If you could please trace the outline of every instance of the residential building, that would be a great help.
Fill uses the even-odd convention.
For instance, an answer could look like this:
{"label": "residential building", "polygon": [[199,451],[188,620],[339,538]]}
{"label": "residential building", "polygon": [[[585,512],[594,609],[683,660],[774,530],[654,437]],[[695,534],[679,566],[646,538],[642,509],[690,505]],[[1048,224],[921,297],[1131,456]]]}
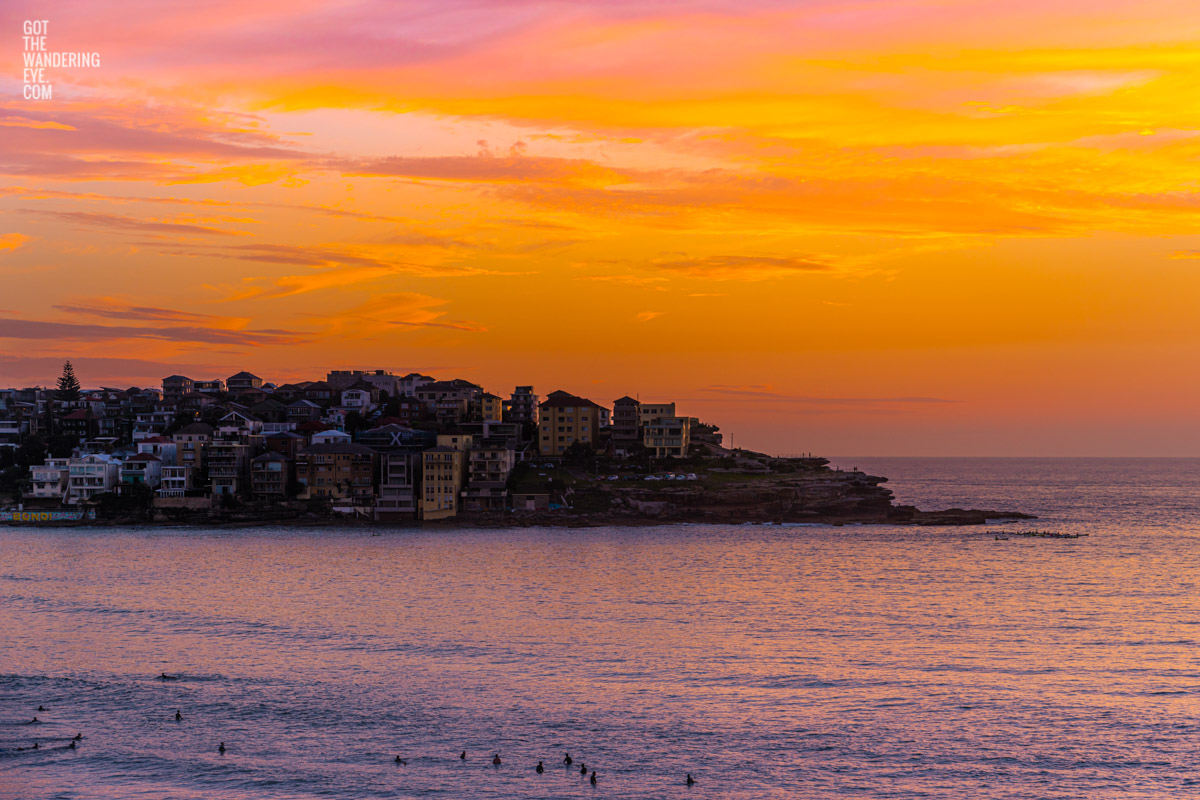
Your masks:
{"label": "residential building", "polygon": [[195,381],[193,386],[193,390],[198,393],[211,394],[218,394],[226,391],[225,381],[221,379],[213,379],[215,380]]}
{"label": "residential building", "polygon": [[462,493],[463,509],[469,511],[500,511],[504,509],[507,501],[507,482],[515,461],[514,451],[506,447],[484,447],[471,448],[468,453],[468,472],[466,489]]}
{"label": "residential building", "polygon": [[60,419],[60,427],[62,434],[80,442],[97,437],[99,433],[98,417],[91,409],[81,408],[70,412]]}
{"label": "residential building", "polygon": [[173,375],[163,379],[162,384],[162,391],[163,399],[169,401],[177,401],[184,395],[194,391],[194,384],[193,380],[185,376],[179,375]]}
{"label": "residential building", "polygon": [[300,424],[320,418],[323,412],[321,407],[314,402],[304,399],[299,399],[292,402],[287,406],[286,417],[289,422]]}
{"label": "residential building", "polygon": [[22,436],[22,424],[20,420],[14,417],[0,420],[0,446],[17,447]]}
{"label": "residential building", "polygon": [[599,405],[590,400],[561,391],[554,391],[539,406],[538,449],[541,454],[551,456],[561,456],[574,442],[582,442],[594,447],[599,427]]}
{"label": "residential building", "polygon": [[248,487],[250,452],[250,446],[235,441],[215,440],[208,445],[206,453],[207,466],[209,481],[214,495],[222,494],[233,495],[244,494]]}
{"label": "residential building", "polygon": [[354,388],[348,388],[341,391],[340,398],[341,405],[344,409],[357,411],[361,414],[370,411],[374,406],[370,389]]}
{"label": "residential building", "polygon": [[136,442],[156,436],[174,422],[175,415],[173,411],[161,410],[139,412],[134,416],[130,430],[131,439]]}
{"label": "residential building", "polygon": [[162,436],[151,436],[137,442],[137,452],[150,454],[158,458],[165,465],[173,465],[177,463],[177,454],[178,446],[172,439]]}
{"label": "residential building", "polygon": [[193,488],[193,467],[185,465],[178,465],[174,466],[164,465],[161,472],[161,480],[158,491],[159,497],[182,497]]}
{"label": "residential building", "polygon": [[268,398],[254,404],[248,409],[249,413],[264,423],[282,423],[287,421],[288,405],[272,398]]}
{"label": "residential building", "polygon": [[416,397],[418,389],[428,384],[435,382],[435,378],[417,373],[413,372],[404,376],[399,379],[399,392],[400,396],[409,397]]}
{"label": "residential building", "polygon": [[509,400],[504,404],[503,415],[504,421],[520,423],[538,423],[538,404],[539,396],[533,392],[533,386],[516,386]]}
{"label": "residential building", "polygon": [[287,490],[293,479],[292,461],[279,452],[269,450],[252,459],[250,472],[252,493],[255,499],[276,500],[285,500]]}
{"label": "residential building", "polygon": [[437,434],[437,446],[448,446],[465,452],[473,446],[474,442],[473,436],[457,432],[452,433]]}
{"label": "residential building", "polygon": [[48,458],[43,465],[30,466],[31,478],[31,490],[28,496],[37,499],[54,499],[62,502],[65,498],[68,485],[70,458]]}
{"label": "residential building", "polygon": [[477,403],[483,392],[480,386],[462,379],[455,379],[446,381],[434,381],[423,385],[416,389],[416,397],[430,408],[434,409],[439,401],[466,401],[470,403]]}
{"label": "residential building", "polygon": [[67,504],[87,503],[100,494],[114,492],[120,477],[120,462],[107,454],[92,454],[68,460],[68,483]]}
{"label": "residential building", "polygon": [[119,402],[106,402],[104,406],[96,416],[96,431],[98,436],[125,439],[131,431],[132,423],[126,424],[125,406]]}
{"label": "residential building", "polygon": [[315,433],[310,438],[311,445],[338,444],[349,444],[352,440],[352,436],[342,431],[330,429]]}
{"label": "residential building", "polygon": [[161,484],[162,462],[158,457],[146,452],[140,452],[122,462],[120,475],[121,485],[142,485],[155,489]]}
{"label": "residential building", "polygon": [[614,449],[624,452],[641,440],[640,402],[631,397],[625,396],[613,402],[611,437]]}
{"label": "residential building", "polygon": [[394,397],[400,394],[400,378],[385,370],[336,370],[329,372],[325,382],[336,390],[341,390],[349,388],[360,381],[369,384],[377,392],[386,392],[389,398]]}
{"label": "residential building", "polygon": [[84,441],[77,449],[79,455],[98,454],[118,455],[118,459],[121,457],[117,451],[119,440],[114,437],[97,437]]}
{"label": "residential building", "polygon": [[365,371],[360,370],[331,370],[327,375],[325,382],[336,390],[341,390],[347,388],[360,380]]}
{"label": "residential building", "polygon": [[375,507],[375,477],[378,455],[367,446],[354,443],[338,443],[320,444],[314,443],[298,457],[296,468],[296,478],[304,488],[303,497],[310,498],[315,497],[351,503],[355,505]]}
{"label": "residential building", "polygon": [[241,390],[236,393],[236,398],[239,403],[247,407],[252,406],[270,398],[270,393],[266,390],[262,388],[250,388]]}
{"label": "residential building", "polygon": [[263,382],[261,378],[249,372],[243,371],[237,373],[226,380],[227,391],[231,394],[236,394],[252,390],[257,390],[261,389]]}
{"label": "residential building", "polygon": [[401,397],[388,402],[387,410],[388,419],[402,424],[408,424],[420,421],[425,415],[425,405],[414,398]]}
{"label": "residential building", "polygon": [[[384,370],[373,370],[363,373],[361,380],[375,388],[377,392],[386,394],[389,399],[400,395],[400,378]],[[376,394],[375,402],[380,401],[380,395]]]}
{"label": "residential building", "polygon": [[487,421],[501,421],[504,419],[502,398],[497,395],[486,392],[480,395],[481,411],[481,419]]}
{"label": "residential building", "polygon": [[639,409],[639,420],[641,425],[644,426],[655,419],[662,417],[676,417],[676,403],[672,402],[670,403],[641,403]]}
{"label": "residential building", "polygon": [[444,425],[452,425],[466,420],[470,412],[470,400],[466,398],[446,398],[435,401],[432,405],[433,412],[438,422]]}
{"label": "residential building", "polygon": [[522,437],[522,424],[512,422],[486,421],[461,423],[457,428],[458,432],[471,436],[474,446],[501,446],[515,450],[521,449]]}
{"label": "residential building", "polygon": [[234,409],[219,420],[217,432],[218,438],[228,440],[243,439],[262,434],[263,421],[248,412]]}
{"label": "residential building", "polygon": [[334,388],[324,381],[308,383],[303,390],[303,398],[317,404],[323,408],[333,404],[336,400],[337,392]]}
{"label": "residential building", "polygon": [[270,450],[286,456],[294,462],[299,453],[303,451],[308,443],[308,438],[292,431],[282,431],[269,434],[264,437],[265,446]]}
{"label": "residential building", "polygon": [[396,521],[413,519],[417,517],[420,480],[422,465],[422,455],[420,451],[410,450],[395,450],[380,453],[381,470],[378,494],[375,505],[375,519],[381,521]]}
{"label": "residential building", "polygon": [[279,386],[274,389],[272,393],[272,397],[280,402],[291,403],[296,400],[303,398],[303,385],[299,384],[288,383]]}
{"label": "residential building", "polygon": [[391,423],[356,433],[356,442],[370,447],[379,454],[380,466],[380,476],[375,507],[375,520],[394,521],[415,519],[417,515],[422,466],[421,451],[436,445],[436,435],[430,431],[418,430],[400,424]]}
{"label": "residential building", "polygon": [[214,429],[209,424],[197,422],[187,425],[174,433],[171,438],[177,445],[178,464],[189,466],[196,470],[204,468],[206,461],[205,456],[206,450],[213,439]]}
{"label": "residential building", "polygon": [[645,425],[643,445],[657,458],[670,457],[683,457],[687,455],[689,443],[690,419],[686,417],[657,417]]}
{"label": "residential building", "polygon": [[422,519],[441,519],[457,516],[459,496],[463,487],[465,455],[464,451],[448,446],[438,446],[422,452],[422,477],[420,515]]}
{"label": "residential building", "polygon": [[183,395],[177,403],[178,410],[196,413],[217,402],[217,397],[212,393],[192,392]]}
{"label": "residential building", "polygon": [[358,432],[355,438],[357,442],[371,447],[377,450],[386,450],[408,449],[423,450],[437,445],[437,437],[434,433],[397,424],[389,424],[367,430]]}

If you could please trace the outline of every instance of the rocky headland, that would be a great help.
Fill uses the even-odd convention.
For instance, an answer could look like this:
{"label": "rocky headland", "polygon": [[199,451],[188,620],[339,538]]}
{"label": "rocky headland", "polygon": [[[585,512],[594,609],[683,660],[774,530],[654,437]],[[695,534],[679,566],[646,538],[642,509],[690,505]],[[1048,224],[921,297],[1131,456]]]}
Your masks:
{"label": "rocky headland", "polygon": [[832,469],[824,458],[781,458],[745,451],[727,451],[705,458],[689,458],[669,473],[625,469],[610,475],[596,465],[522,464],[514,472],[509,488],[512,498],[540,498],[536,509],[517,508],[501,511],[460,511],[456,516],[435,521],[375,522],[366,507],[356,514],[338,513],[302,500],[261,505],[250,501],[192,509],[161,509],[150,507],[133,513],[99,514],[96,519],[51,525],[191,525],[235,527],[278,524],[293,526],[384,526],[471,527],[549,526],[581,527],[682,524],[802,523],[937,526],[984,525],[990,521],[1031,519],[1035,516],[1011,510],[961,509],[924,510],[895,503],[892,491],[883,485],[889,479],[855,470]]}

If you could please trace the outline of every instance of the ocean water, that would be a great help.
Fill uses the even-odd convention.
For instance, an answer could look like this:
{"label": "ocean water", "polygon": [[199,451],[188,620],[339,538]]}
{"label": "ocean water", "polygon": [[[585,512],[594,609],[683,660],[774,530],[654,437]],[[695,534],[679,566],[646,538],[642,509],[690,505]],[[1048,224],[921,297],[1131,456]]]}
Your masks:
{"label": "ocean water", "polygon": [[[1027,510],[1044,519],[983,529],[769,526],[476,530],[368,530],[0,529],[0,798],[296,799],[307,798],[1200,798],[1200,460],[853,459],[834,462],[886,475],[899,500],[928,508],[956,506]],[[1029,526],[1090,535],[1074,540],[994,539],[994,532]],[[598,770],[596,787],[578,775],[580,761]]]}

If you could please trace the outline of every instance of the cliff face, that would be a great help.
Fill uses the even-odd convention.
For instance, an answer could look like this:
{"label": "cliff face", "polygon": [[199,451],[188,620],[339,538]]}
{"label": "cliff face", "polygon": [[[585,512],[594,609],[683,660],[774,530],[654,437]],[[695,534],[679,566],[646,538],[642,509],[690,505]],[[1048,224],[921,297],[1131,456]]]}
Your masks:
{"label": "cliff face", "polygon": [[697,486],[674,484],[611,488],[601,486],[594,490],[608,496],[608,513],[615,517],[647,517],[665,521],[750,522],[818,522],[836,519],[846,521],[887,519],[892,507],[892,492],[879,485],[887,479],[858,473],[831,472],[823,474],[761,477],[743,483],[735,481],[715,486]]}

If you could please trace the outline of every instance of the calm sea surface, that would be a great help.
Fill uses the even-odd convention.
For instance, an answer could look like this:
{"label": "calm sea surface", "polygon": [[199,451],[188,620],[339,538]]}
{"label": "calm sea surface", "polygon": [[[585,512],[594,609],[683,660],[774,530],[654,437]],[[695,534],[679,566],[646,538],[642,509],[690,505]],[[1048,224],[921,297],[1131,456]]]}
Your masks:
{"label": "calm sea surface", "polygon": [[[982,529],[769,526],[419,531],[119,529],[0,529],[0,798],[680,798],[1200,798],[1200,460],[852,459],[835,461],[889,476],[899,500],[925,506],[1012,508],[1045,515],[1037,527],[1091,534],[1079,540],[996,540]],[[599,771],[594,788],[578,774],[580,760]]]}

